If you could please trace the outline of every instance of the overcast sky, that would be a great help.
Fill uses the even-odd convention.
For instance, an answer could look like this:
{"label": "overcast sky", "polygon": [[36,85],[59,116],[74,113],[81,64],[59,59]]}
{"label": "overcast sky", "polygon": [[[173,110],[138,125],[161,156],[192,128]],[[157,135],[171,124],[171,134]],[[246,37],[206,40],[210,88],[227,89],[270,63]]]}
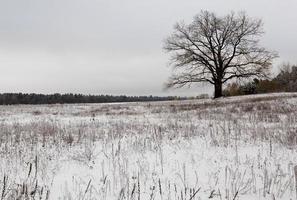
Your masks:
{"label": "overcast sky", "polygon": [[297,63],[297,0],[154,0],[0,0],[0,92],[9,92],[66,93],[103,94],[151,95],[195,95],[205,92],[211,92],[207,86],[201,86],[190,89],[163,91],[163,85],[170,74],[171,69],[168,65],[168,55],[162,50],[163,40],[172,32],[174,23],[183,20],[190,23],[192,18],[203,9],[216,12],[220,14],[226,14],[232,11],[246,11],[249,16],[263,19],[266,33],[262,40],[265,47],[269,49],[278,51],[280,57],[275,63],[286,61]]}

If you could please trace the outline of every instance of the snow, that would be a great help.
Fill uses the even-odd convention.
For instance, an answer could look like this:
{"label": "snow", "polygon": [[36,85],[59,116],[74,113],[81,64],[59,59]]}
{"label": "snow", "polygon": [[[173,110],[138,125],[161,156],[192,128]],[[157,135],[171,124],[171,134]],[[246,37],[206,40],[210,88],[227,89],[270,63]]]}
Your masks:
{"label": "snow", "polygon": [[21,106],[0,106],[1,147],[0,152],[0,176],[8,176],[8,186],[1,180],[0,189],[5,191],[5,198],[20,196],[26,200],[20,184],[26,186],[29,193],[35,190],[34,198],[48,199],[99,199],[110,200],[127,199],[184,200],[213,199],[238,199],[242,200],[253,199],[296,199],[294,168],[297,163],[297,95],[293,93],[282,93],[224,98],[215,100],[210,99],[181,101],[111,104],[90,104]]}

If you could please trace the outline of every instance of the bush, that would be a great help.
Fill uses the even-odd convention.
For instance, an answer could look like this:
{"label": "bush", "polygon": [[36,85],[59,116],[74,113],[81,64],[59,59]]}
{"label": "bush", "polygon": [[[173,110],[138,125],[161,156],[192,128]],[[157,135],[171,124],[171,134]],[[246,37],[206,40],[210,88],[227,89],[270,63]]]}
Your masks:
{"label": "bush", "polygon": [[226,88],[223,91],[223,96],[235,96],[242,95],[242,91],[240,89],[240,85],[237,83],[231,83],[229,84],[228,84]]}
{"label": "bush", "polygon": [[223,92],[224,96],[235,96],[242,95],[257,94],[266,93],[277,92],[281,91],[281,88],[277,81],[273,80],[268,80],[266,79],[262,80],[254,79],[253,81],[245,83],[246,84],[241,85],[234,83],[228,84],[226,88],[225,88]]}

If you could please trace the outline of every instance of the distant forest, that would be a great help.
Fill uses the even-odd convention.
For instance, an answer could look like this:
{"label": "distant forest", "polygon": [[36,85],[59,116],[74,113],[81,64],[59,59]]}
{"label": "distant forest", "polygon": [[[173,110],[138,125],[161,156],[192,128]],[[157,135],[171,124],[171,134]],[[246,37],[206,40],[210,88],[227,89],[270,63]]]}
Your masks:
{"label": "distant forest", "polygon": [[283,92],[297,92],[297,67],[296,65],[292,65],[288,63],[284,63],[284,64],[280,66],[280,70],[279,74],[275,77],[271,79],[255,79],[251,81],[247,82],[243,84],[239,84],[235,82],[228,84],[226,88],[224,89],[223,94],[225,96],[235,96],[239,95],[258,94],[264,93]]}
{"label": "distant forest", "polygon": [[29,93],[31,94],[23,93],[4,93],[0,95],[0,105],[4,105],[27,104],[56,104],[87,103],[101,103],[124,102],[134,102],[157,101],[180,100],[187,99],[184,97],[180,97],[170,96],[166,97],[152,96],[130,96],[122,95],[118,96],[108,95],[94,95],[72,94],[41,94]]}

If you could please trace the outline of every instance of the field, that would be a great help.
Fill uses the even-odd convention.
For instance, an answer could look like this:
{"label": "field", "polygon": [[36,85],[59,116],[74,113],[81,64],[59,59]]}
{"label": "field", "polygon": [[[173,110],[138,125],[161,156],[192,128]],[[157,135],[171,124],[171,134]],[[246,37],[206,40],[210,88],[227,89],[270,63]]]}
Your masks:
{"label": "field", "polygon": [[0,191],[1,199],[48,199],[87,200],[91,199],[106,200],[202,200],[206,199],[223,200],[246,200],[259,199],[263,200],[296,199],[294,167],[297,163],[297,94],[280,94],[260,95],[219,99],[139,103],[105,104],[39,105],[0,106],[0,178]]}

